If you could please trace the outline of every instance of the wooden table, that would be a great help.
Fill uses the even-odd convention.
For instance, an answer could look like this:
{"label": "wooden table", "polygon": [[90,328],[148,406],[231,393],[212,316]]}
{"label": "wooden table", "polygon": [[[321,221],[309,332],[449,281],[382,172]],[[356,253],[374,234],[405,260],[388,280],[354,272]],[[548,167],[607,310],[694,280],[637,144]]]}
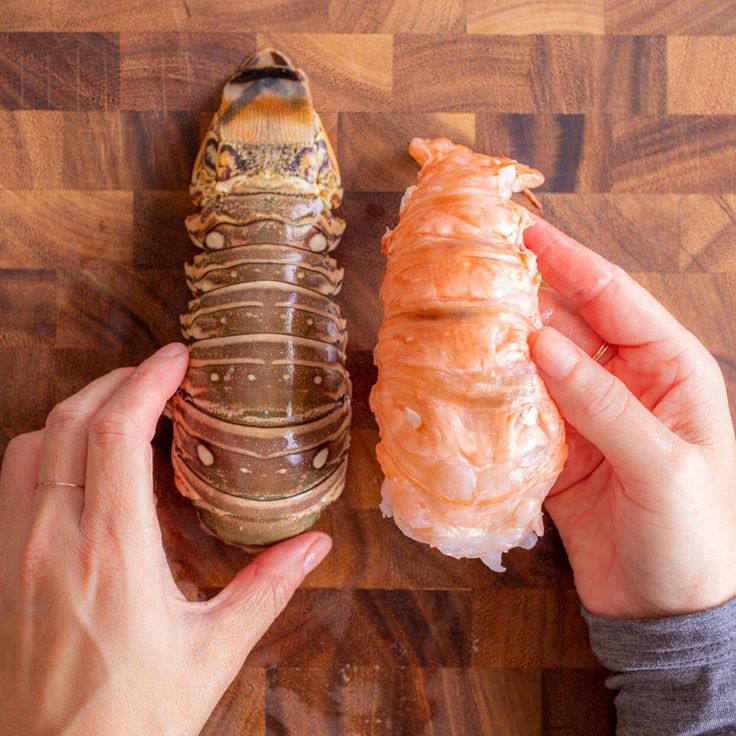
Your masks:
{"label": "wooden table", "polygon": [[[716,0],[587,0],[583,2],[504,0],[370,0],[187,0],[152,3],[30,0],[4,3],[0,15],[0,273],[2,396],[2,440],[41,425],[51,406],[104,371],[139,360],[178,334],[178,318],[188,299],[181,263],[194,253],[181,221],[192,209],[186,190],[193,157],[226,78],[254,49],[273,44],[310,74],[316,106],[328,125],[344,174],[347,233],[336,255],[347,273],[341,302],[351,333],[349,364],[355,386],[355,416],[348,483],[344,495],[318,522],[336,540],[333,554],[309,579],[248,661],[205,728],[206,735],[263,734],[598,735],[612,732],[612,700],[588,645],[564,551],[551,524],[536,549],[508,554],[508,573],[495,576],[477,562],[451,560],[406,538],[377,510],[381,475],[373,453],[378,434],[366,401],[375,376],[371,357],[379,322],[380,234],[396,220],[401,191],[414,180],[415,167],[404,151],[411,135],[446,135],[487,152],[510,154],[543,170],[548,178],[541,197],[550,220],[630,270],[707,343],[720,360],[733,394],[736,369],[733,317],[736,300],[736,38],[736,3]],[[201,533],[190,505],[175,493],[167,457],[171,427],[163,420],[155,444],[159,513],[171,566],[182,589],[192,598],[211,597],[249,558]]]}

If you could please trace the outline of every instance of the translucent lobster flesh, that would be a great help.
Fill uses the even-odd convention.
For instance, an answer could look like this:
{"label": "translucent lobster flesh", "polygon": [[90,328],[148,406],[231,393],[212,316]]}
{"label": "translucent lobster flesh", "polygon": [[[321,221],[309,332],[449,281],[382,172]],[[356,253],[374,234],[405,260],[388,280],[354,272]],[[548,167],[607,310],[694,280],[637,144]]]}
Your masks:
{"label": "translucent lobster flesh", "polygon": [[417,183],[404,194],[398,226],[383,237],[382,250],[389,262],[380,293],[384,314],[375,355],[379,378],[371,394],[371,405],[379,424],[381,440],[376,451],[386,478],[382,487],[382,508],[407,535],[454,557],[479,557],[493,570],[501,570],[502,553],[515,546],[531,547],[542,532],[541,503],[563,467],[566,451],[563,423],[530,358],[527,339],[541,325],[537,297],[540,280],[534,254],[524,248],[522,234],[532,221],[527,209],[511,201],[511,194],[543,183],[542,174],[512,160],[484,156],[444,139],[411,141],[409,151],[422,166]]}

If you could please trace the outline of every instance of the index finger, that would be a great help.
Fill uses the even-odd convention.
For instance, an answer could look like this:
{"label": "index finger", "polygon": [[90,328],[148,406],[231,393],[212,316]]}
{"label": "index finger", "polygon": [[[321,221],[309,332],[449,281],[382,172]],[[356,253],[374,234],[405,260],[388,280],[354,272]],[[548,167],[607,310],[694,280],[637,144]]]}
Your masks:
{"label": "index finger", "polygon": [[535,224],[524,232],[524,244],[536,254],[540,271],[547,282],[575,305],[588,324],[606,341],[619,346],[638,346],[650,343],[674,340],[680,342],[691,335],[660,302],[622,269],[579,243],[540,218],[536,218]]}
{"label": "index finger", "polygon": [[157,422],[167,401],[180,385],[187,367],[187,349],[182,343],[173,343],[163,348],[143,362],[115,392],[90,423],[87,459],[85,503],[81,523],[89,531],[96,530],[104,534],[114,526],[119,529],[126,525],[129,530],[135,527],[139,531],[156,531],[155,506],[153,502],[151,442]]}

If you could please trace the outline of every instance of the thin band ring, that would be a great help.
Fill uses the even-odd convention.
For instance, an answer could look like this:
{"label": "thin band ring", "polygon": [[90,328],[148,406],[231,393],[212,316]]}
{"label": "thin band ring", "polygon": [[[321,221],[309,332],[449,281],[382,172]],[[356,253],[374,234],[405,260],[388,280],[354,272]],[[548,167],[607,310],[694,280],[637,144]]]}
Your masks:
{"label": "thin band ring", "polygon": [[36,484],[36,487],[59,486],[71,487],[78,488],[84,490],[85,486],[81,484],[71,483],[67,482],[53,481],[46,481],[44,482],[40,482]]}
{"label": "thin band ring", "polygon": [[595,353],[591,356],[594,361],[600,363],[602,359],[606,354],[612,347],[608,342],[604,341],[602,343]]}

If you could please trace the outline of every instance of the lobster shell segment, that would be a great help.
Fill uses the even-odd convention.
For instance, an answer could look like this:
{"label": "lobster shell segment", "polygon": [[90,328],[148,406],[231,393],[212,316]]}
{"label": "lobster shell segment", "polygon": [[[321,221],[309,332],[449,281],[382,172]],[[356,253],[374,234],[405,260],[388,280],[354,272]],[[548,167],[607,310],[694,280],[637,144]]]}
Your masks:
{"label": "lobster shell segment", "polygon": [[190,192],[200,210],[185,221],[192,242],[201,250],[185,268],[186,282],[194,296],[179,321],[190,348],[189,370],[173,402],[174,437],[172,459],[177,489],[193,500],[207,529],[230,543],[249,546],[270,543],[310,528],[325,506],[339,496],[344,486],[351,414],[351,383],[345,367],[346,326],[334,299],[342,288],[343,272],[329,253],[338,245],[345,224],[331,212],[342,200],[339,169],[320,120],[313,108],[305,75],[279,53],[268,48],[246,61],[224,88],[222,102],[201,145],[193,170]]}

